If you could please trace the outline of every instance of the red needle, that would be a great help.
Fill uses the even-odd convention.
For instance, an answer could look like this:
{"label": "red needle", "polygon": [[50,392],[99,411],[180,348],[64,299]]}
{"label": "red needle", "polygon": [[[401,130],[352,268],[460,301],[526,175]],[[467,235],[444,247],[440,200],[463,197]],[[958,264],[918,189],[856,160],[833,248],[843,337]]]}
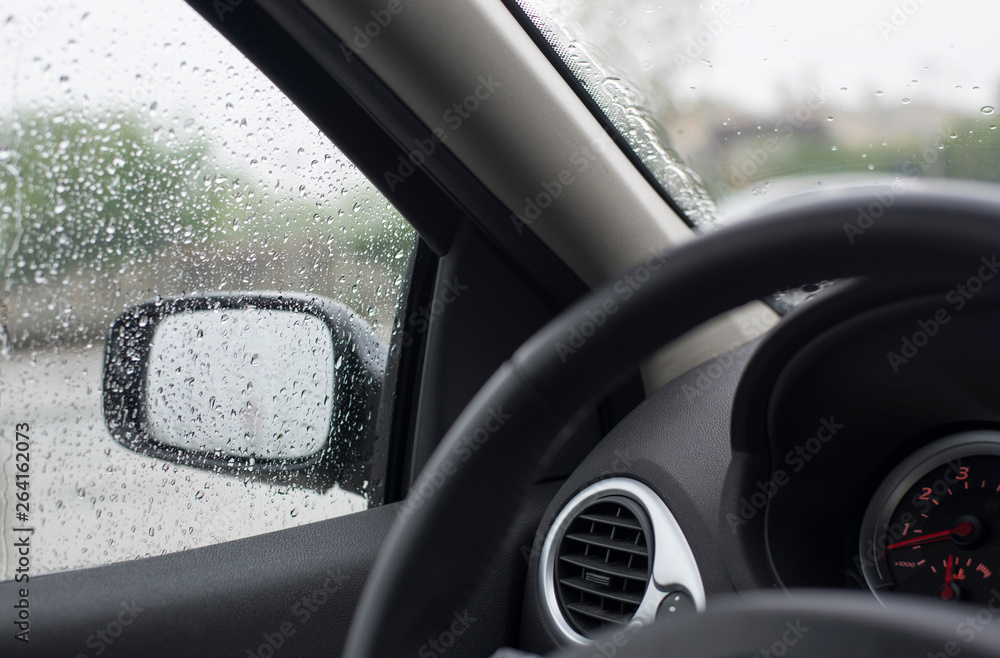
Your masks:
{"label": "red needle", "polygon": [[941,596],[945,600],[951,600],[954,596],[954,591],[951,585],[952,577],[953,559],[954,555],[949,555],[946,574],[945,583]]}
{"label": "red needle", "polygon": [[920,545],[933,542],[942,541],[949,539],[954,535],[961,537],[965,537],[971,534],[974,530],[973,523],[966,521],[958,524],[955,528],[916,537],[898,542],[886,547],[885,551],[901,548]]}

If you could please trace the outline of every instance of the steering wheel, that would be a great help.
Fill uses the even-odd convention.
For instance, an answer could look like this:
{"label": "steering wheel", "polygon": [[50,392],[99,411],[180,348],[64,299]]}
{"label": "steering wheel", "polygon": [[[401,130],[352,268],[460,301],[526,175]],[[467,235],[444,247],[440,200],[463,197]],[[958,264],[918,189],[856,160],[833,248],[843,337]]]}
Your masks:
{"label": "steering wheel", "polygon": [[[823,280],[860,276],[964,280],[982,258],[1000,252],[1000,192],[997,187],[951,183],[944,185],[923,184],[900,191],[872,187],[794,197],[762,215],[698,238],[673,252],[652,258],[630,272],[632,294],[626,299],[613,282],[593,292],[537,332],[500,367],[459,416],[415,482],[373,570],[352,623],[345,655],[354,658],[391,658],[416,655],[421,644],[444,628],[475,587],[509,528],[543,456],[577,412],[646,355],[718,314],[775,292]],[[883,608],[868,594],[814,590],[790,600],[786,592],[757,593],[709,604],[708,612],[683,616],[639,630],[614,652],[623,657],[674,655],[690,658],[723,658],[761,653],[798,620],[810,629],[803,642],[785,648],[788,654],[824,658],[844,655],[899,656],[955,655],[956,646],[964,656],[1000,655],[1000,631],[985,626],[969,645],[955,634],[969,612],[920,599]],[[591,656],[594,646],[565,655]],[[587,339],[568,343],[570,331]]]}

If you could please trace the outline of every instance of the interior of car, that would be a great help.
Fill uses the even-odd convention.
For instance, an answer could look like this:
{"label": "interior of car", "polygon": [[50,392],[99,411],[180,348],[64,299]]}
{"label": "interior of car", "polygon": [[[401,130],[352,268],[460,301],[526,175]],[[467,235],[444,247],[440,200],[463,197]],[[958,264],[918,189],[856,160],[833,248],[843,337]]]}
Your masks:
{"label": "interior of car", "polygon": [[0,10],[5,37],[0,124],[0,446],[2,656],[467,657],[1000,656],[1000,409],[1000,345],[990,323],[1000,321],[1000,155],[994,107],[1000,100],[1000,57],[991,28],[1000,8],[980,2],[834,2],[812,8],[781,0],[654,3],[630,0],[178,0],[159,7],[28,0]]}

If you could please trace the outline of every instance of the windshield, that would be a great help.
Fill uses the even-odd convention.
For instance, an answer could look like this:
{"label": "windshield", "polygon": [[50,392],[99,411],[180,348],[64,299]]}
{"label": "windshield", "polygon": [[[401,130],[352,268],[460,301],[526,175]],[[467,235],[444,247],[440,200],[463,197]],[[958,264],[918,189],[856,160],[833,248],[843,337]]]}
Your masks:
{"label": "windshield", "polygon": [[535,0],[522,6],[646,167],[696,226],[710,227],[772,198],[814,188],[865,182],[899,183],[900,179],[939,177],[1000,181],[1000,151],[997,134],[1000,81],[1000,49],[995,32],[1000,20],[1000,3],[983,0],[875,0],[805,3],[795,0],[678,0],[670,3],[647,0]]}

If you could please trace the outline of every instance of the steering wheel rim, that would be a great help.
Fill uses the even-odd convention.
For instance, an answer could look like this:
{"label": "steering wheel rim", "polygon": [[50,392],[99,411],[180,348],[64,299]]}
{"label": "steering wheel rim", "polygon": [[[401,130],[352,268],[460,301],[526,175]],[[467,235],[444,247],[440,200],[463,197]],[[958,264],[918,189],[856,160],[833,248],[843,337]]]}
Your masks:
{"label": "steering wheel rim", "polygon": [[900,595],[890,608],[880,604],[870,596],[857,592],[822,590],[796,590],[794,594],[778,591],[758,591],[740,597],[729,595],[715,602],[703,613],[687,615],[640,629],[630,628],[598,640],[596,646],[582,647],[559,654],[560,658],[592,658],[596,655],[620,658],[648,658],[666,656],[690,658],[728,658],[732,656],[769,656],[823,658],[841,658],[845,656],[906,656],[914,658],[961,655],[965,658],[995,658],[1000,650],[1000,628],[991,623],[1000,611],[1000,600],[995,611],[988,609],[991,622],[980,623],[975,608],[930,606],[920,597]]}
{"label": "steering wheel rim", "polygon": [[641,358],[719,314],[774,292],[822,280],[860,276],[948,276],[967,272],[1000,250],[1000,190],[994,186],[971,184],[922,184],[903,191],[866,187],[826,194],[801,195],[761,216],[698,238],[670,254],[654,254],[622,277],[591,293],[536,333],[501,366],[459,416],[418,477],[377,560],[352,623],[344,655],[360,658],[412,655],[462,607],[506,533],[543,456],[576,412]]}

